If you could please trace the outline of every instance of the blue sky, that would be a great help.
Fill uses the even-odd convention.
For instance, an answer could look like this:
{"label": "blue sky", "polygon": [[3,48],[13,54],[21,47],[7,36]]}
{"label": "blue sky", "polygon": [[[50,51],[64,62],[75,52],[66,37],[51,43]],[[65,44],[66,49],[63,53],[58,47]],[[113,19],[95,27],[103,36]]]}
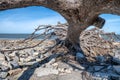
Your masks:
{"label": "blue sky", "polygon": [[[0,12],[0,33],[29,33],[33,32],[35,28],[37,28],[38,25],[47,24],[57,24],[58,21],[62,22],[60,23],[65,23],[66,21],[61,15],[54,11],[43,7],[29,7],[25,8],[15,9],[3,11]],[[104,25],[103,30],[107,32],[117,32],[115,33],[120,34],[120,16],[107,14],[99,15],[102,17],[106,20],[106,24]]]}

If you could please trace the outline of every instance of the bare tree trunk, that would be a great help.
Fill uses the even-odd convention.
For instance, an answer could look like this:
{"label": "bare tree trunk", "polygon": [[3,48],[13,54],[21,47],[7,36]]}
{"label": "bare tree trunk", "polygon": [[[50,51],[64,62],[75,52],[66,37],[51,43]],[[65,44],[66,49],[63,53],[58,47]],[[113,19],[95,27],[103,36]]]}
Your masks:
{"label": "bare tree trunk", "polygon": [[79,42],[80,42],[79,38],[80,34],[83,30],[82,27],[83,29],[82,25],[75,23],[69,23],[69,25],[67,35],[66,41],[69,41],[65,43],[70,43],[65,45],[70,46],[69,44],[70,44],[78,51],[80,51],[80,46]]}
{"label": "bare tree trunk", "polygon": [[18,8],[26,7],[31,6],[44,6],[54,10],[58,12],[68,21],[69,25],[67,35],[66,42],[68,42],[70,43],[75,47],[79,45],[79,37],[81,32],[91,25],[94,25],[100,28],[102,28],[103,25],[105,21],[101,18],[98,17],[98,15],[104,13],[108,13],[120,15],[120,0],[0,0],[0,11],[9,9]]}

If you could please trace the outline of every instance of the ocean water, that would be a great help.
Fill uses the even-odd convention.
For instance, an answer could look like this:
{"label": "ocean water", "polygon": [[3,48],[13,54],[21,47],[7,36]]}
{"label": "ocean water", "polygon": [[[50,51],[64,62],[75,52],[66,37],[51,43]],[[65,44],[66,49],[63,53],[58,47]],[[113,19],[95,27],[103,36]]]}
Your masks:
{"label": "ocean water", "polygon": [[[29,34],[0,34],[0,39],[25,39],[29,37],[31,35]],[[114,36],[116,35],[100,35],[106,40],[110,40],[112,36],[112,39],[113,37],[116,42],[120,42],[120,35]],[[44,39],[46,37],[42,35],[43,36],[40,36],[36,39]],[[49,39],[54,39],[58,36],[53,36]],[[37,33],[36,35],[38,35]]]}
{"label": "ocean water", "polygon": [[[29,34],[0,34],[0,39],[24,39],[29,37],[31,35]],[[43,39],[45,37],[41,36],[39,37],[37,38],[39,39]],[[37,35],[37,34],[36,33],[36,35]]]}
{"label": "ocean water", "polygon": [[[0,34],[0,39],[25,39],[29,37],[31,35],[29,34]],[[43,36],[40,36],[36,39],[44,39],[46,37],[42,35]],[[56,37],[57,36],[53,36],[49,39],[55,39]],[[37,33],[36,35],[38,35]]]}

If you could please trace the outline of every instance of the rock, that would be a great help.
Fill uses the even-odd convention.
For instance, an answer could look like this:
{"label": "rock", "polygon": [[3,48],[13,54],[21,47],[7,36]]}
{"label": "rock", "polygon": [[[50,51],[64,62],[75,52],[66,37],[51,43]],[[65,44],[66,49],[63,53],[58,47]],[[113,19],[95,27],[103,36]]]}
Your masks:
{"label": "rock", "polygon": [[62,73],[70,73],[73,72],[69,69],[62,68],[58,68],[58,71]]}
{"label": "rock", "polygon": [[1,71],[8,71],[9,69],[9,67],[7,66],[2,66],[4,65],[0,66]]}
{"label": "rock", "polygon": [[35,49],[30,49],[32,50],[27,50],[28,53],[32,55],[33,55],[33,54],[35,51]]}
{"label": "rock", "polygon": [[59,72],[64,73],[65,72],[65,68],[58,68],[58,70]]}
{"label": "rock", "polygon": [[111,76],[110,79],[113,80],[120,80],[120,76]]}
{"label": "rock", "polygon": [[18,68],[18,69],[11,70],[7,73],[10,73],[8,74],[13,76],[18,74],[23,71],[21,70],[23,69]]}
{"label": "rock", "polygon": [[57,79],[58,80],[86,80],[84,79],[83,79],[81,73],[77,72],[73,72],[69,74],[59,75]]}
{"label": "rock", "polygon": [[97,71],[101,70],[101,69],[105,67],[103,66],[94,66],[94,70]]}
{"label": "rock", "polygon": [[42,59],[38,58],[36,58],[36,61],[40,62]]}
{"label": "rock", "polygon": [[0,61],[5,61],[5,58],[4,54],[0,53]]}
{"label": "rock", "polygon": [[120,59],[116,58],[113,57],[112,60],[113,63],[118,64],[120,65]]}
{"label": "rock", "polygon": [[83,62],[85,59],[85,57],[82,53],[78,52],[76,54],[76,60],[80,62]]}
{"label": "rock", "polygon": [[18,62],[14,61],[10,61],[10,63],[13,69],[20,67],[19,66]]}
{"label": "rock", "polygon": [[32,56],[29,56],[23,60],[26,62],[28,62],[34,59]]}
{"label": "rock", "polygon": [[7,66],[11,69],[9,70],[13,69],[12,65],[10,63],[9,61]]}
{"label": "rock", "polygon": [[44,57],[49,57],[51,54],[47,52],[47,53],[44,54]]}
{"label": "rock", "polygon": [[66,68],[65,73],[69,73],[69,74],[73,72],[69,69],[67,69]]}
{"label": "rock", "polygon": [[47,63],[44,65],[48,68],[53,68],[55,67],[51,64],[55,63],[56,59],[55,61],[55,58],[52,59]]}
{"label": "rock", "polygon": [[42,54],[38,57],[40,58],[44,58],[44,55]]}
{"label": "rock", "polygon": [[98,72],[96,72],[92,74],[92,76],[93,80],[112,80],[110,79],[109,78],[110,74],[106,72],[107,73]]}
{"label": "rock", "polygon": [[[26,79],[28,75],[29,76],[29,74],[26,73],[25,75],[26,77],[24,77],[24,78],[22,77],[22,78],[20,78],[24,74],[24,71],[26,71],[28,68],[22,68],[21,70],[20,68],[15,69],[11,70],[8,72],[9,73],[8,80],[28,80],[28,79]],[[31,69],[28,73],[31,73],[32,71]],[[31,80],[30,78],[29,80]],[[20,78],[20,79],[19,78]]]}
{"label": "rock", "polygon": [[27,53],[20,53],[20,57],[25,58],[26,58],[30,55]]}
{"label": "rock", "polygon": [[8,55],[11,57],[15,57],[16,53],[17,52],[14,52]]}
{"label": "rock", "polygon": [[4,78],[3,79],[7,77],[8,73],[9,72],[0,72],[0,78]]}
{"label": "rock", "polygon": [[1,65],[6,66],[8,66],[8,62],[7,61],[3,61],[2,60]]}
{"label": "rock", "polygon": [[53,67],[58,68],[58,63],[53,63],[52,65]]}
{"label": "rock", "polygon": [[103,63],[107,60],[106,59],[104,56],[97,56],[96,59],[98,62]]}
{"label": "rock", "polygon": [[10,61],[11,60],[8,54],[5,54],[5,57],[7,61]]}
{"label": "rock", "polygon": [[26,49],[24,53],[26,53],[30,55],[31,56],[33,56],[34,51],[35,53],[34,49]]}
{"label": "rock", "polygon": [[120,66],[113,66],[113,70],[118,74],[120,74]]}
{"label": "rock", "polygon": [[33,58],[35,57],[29,56],[26,58],[21,58],[20,56],[20,62],[26,62],[35,61],[37,59]]}
{"label": "rock", "polygon": [[24,58],[20,58],[20,62],[24,62]]}
{"label": "rock", "polygon": [[58,75],[55,75],[51,74],[53,75],[42,76],[44,77],[39,77],[39,79],[30,79],[33,80],[58,80]]}
{"label": "rock", "polygon": [[62,68],[60,69],[64,68],[62,69],[68,69],[72,68],[72,67],[65,63],[61,62],[57,62],[58,66],[58,68]]}
{"label": "rock", "polygon": [[114,54],[114,57],[120,59],[120,49],[115,49],[113,50]]}
{"label": "rock", "polygon": [[54,75],[50,75],[42,76],[38,79],[41,80],[90,80],[88,79],[83,79],[81,73],[77,72],[73,72],[69,74],[64,74],[60,75],[62,74]]}
{"label": "rock", "polygon": [[10,54],[9,55],[10,60],[8,61],[14,61],[18,62],[19,60],[19,56],[16,54],[19,52],[14,52]]}
{"label": "rock", "polygon": [[55,69],[49,68],[38,68],[35,70],[35,74],[39,77],[40,77],[53,74],[59,74],[59,71]]}
{"label": "rock", "polygon": [[33,56],[38,56],[39,54],[39,52],[35,52],[34,51]]}
{"label": "rock", "polygon": [[55,61],[55,58],[52,59],[47,63],[51,64],[55,63],[56,59]]}
{"label": "rock", "polygon": [[15,56],[13,60],[14,61],[19,62],[20,61],[18,56]]}

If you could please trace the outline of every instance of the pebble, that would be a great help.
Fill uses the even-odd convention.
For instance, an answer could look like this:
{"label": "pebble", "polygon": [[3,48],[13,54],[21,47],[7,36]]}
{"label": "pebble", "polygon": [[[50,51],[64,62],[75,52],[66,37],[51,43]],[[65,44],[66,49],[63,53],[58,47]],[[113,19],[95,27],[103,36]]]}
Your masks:
{"label": "pebble", "polygon": [[8,54],[5,54],[5,57],[7,61],[10,61],[11,60]]}
{"label": "pebble", "polygon": [[7,77],[8,73],[9,72],[0,72],[0,78],[4,78],[3,79]]}
{"label": "pebble", "polygon": [[19,66],[18,62],[14,61],[10,61],[10,63],[13,69],[20,67]]}
{"label": "pebble", "polygon": [[57,69],[47,68],[40,68],[42,67],[38,68],[35,70],[35,74],[39,77],[46,76],[46,75],[57,74],[55,75],[59,74],[59,71]]}
{"label": "pebble", "polygon": [[71,70],[70,69],[66,69],[65,72],[70,74],[71,72]]}
{"label": "pebble", "polygon": [[11,70],[8,72],[10,76],[11,75],[16,75],[20,73],[21,71],[22,73],[22,69],[18,68],[17,69]]}
{"label": "pebble", "polygon": [[35,52],[34,51],[33,56],[38,56],[39,54],[39,52]]}
{"label": "pebble", "polygon": [[23,60],[26,62],[30,62],[29,61],[33,60],[33,57],[31,56],[29,56]]}
{"label": "pebble", "polygon": [[1,71],[8,71],[9,69],[9,67],[7,66],[2,66],[4,65],[0,66]]}
{"label": "pebble", "polygon": [[101,63],[104,63],[106,60],[107,59],[103,56],[97,56],[96,60]]}
{"label": "pebble", "polygon": [[49,54],[48,52],[44,54],[44,57],[49,57],[50,56],[50,52]]}
{"label": "pebble", "polygon": [[11,57],[15,57],[16,56],[16,52],[14,52],[8,55]]}
{"label": "pebble", "polygon": [[80,62],[84,60],[85,58],[85,57],[82,53],[78,52],[76,54],[76,60]]}
{"label": "pebble", "polygon": [[58,66],[58,63],[53,63],[52,66],[56,66],[54,67]]}
{"label": "pebble", "polygon": [[4,54],[0,53],[0,61],[5,61],[5,58]]}
{"label": "pebble", "polygon": [[56,80],[90,80],[88,79],[83,79],[82,75],[78,72],[73,72],[69,74],[67,74],[59,75]]}
{"label": "pebble", "polygon": [[3,61],[2,60],[1,65],[6,66],[8,66],[8,62],[7,61]]}
{"label": "pebble", "polygon": [[120,66],[113,66],[113,68],[117,74],[120,74]]}
{"label": "pebble", "polygon": [[68,69],[72,68],[72,67],[65,63],[61,62],[57,62],[58,66],[58,68],[64,69]]}
{"label": "pebble", "polygon": [[55,63],[56,59],[55,61],[55,58],[51,59],[48,63],[49,64],[51,64]]}
{"label": "pebble", "polygon": [[[109,80],[109,76],[110,74],[106,72],[107,73],[98,72],[94,72],[96,73],[92,73],[94,74],[92,75],[95,80]],[[110,80],[111,80],[111,79],[110,78]]]}
{"label": "pebble", "polygon": [[21,52],[20,57],[25,58],[26,58],[30,55],[27,53],[22,53]]}
{"label": "pebble", "polygon": [[20,62],[24,62],[24,58],[21,58],[20,56]]}
{"label": "pebble", "polygon": [[19,62],[19,57],[17,56],[15,56],[13,60],[14,61]]}
{"label": "pebble", "polygon": [[94,66],[94,70],[97,71],[101,70],[104,66]]}

